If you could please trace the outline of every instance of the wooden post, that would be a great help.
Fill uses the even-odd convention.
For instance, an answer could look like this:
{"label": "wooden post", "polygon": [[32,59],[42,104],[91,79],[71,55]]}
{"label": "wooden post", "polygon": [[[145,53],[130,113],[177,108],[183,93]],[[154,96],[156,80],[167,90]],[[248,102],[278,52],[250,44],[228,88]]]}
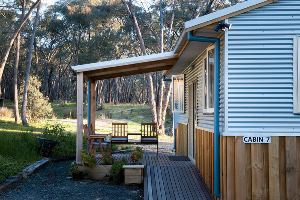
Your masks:
{"label": "wooden post", "polygon": [[77,164],[81,164],[82,162],[81,153],[83,146],[83,138],[82,134],[83,128],[83,73],[81,72],[79,73],[77,73],[77,128],[76,147],[76,162]]}
{"label": "wooden post", "polygon": [[92,128],[93,126],[95,132],[96,125],[95,127],[96,116],[96,87],[95,80],[91,80],[91,84],[90,87],[91,91],[91,95],[90,99],[91,103],[90,107],[91,105],[90,111],[91,109],[91,120]]}

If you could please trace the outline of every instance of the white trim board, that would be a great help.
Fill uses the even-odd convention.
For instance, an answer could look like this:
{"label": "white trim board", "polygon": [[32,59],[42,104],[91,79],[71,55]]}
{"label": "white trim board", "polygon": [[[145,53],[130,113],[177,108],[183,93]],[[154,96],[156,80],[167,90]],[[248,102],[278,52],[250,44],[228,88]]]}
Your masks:
{"label": "white trim board", "polygon": [[300,74],[300,37],[299,35],[294,37],[293,50],[293,90],[293,110],[294,114],[300,114]]}
{"label": "white trim board", "polygon": [[[229,38],[228,34],[229,30],[227,29],[225,30],[224,45],[224,80],[224,130],[225,132],[228,131],[228,113],[229,115],[228,108],[228,56],[228,42]],[[225,23],[228,23],[228,19],[227,20],[226,18]]]}
{"label": "white trim board", "polygon": [[270,132],[262,133],[246,133],[248,132],[240,133],[229,132],[225,132],[220,135],[222,136],[239,136],[237,137],[242,136],[293,136],[297,137],[300,136],[300,133],[274,133]]}

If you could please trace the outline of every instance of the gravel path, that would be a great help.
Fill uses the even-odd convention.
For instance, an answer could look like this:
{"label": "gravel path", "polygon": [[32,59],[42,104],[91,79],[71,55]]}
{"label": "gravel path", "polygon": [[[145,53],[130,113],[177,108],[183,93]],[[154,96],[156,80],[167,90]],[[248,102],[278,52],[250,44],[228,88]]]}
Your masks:
{"label": "gravel path", "polygon": [[91,181],[74,181],[68,177],[68,174],[71,163],[70,161],[65,162],[49,163],[47,166],[25,180],[18,184],[15,188],[4,193],[0,193],[0,199],[11,200],[58,200],[70,199],[73,200],[82,200],[86,199],[91,200],[138,200],[143,199],[143,192],[140,187],[134,186],[126,186],[112,185],[108,183]]}

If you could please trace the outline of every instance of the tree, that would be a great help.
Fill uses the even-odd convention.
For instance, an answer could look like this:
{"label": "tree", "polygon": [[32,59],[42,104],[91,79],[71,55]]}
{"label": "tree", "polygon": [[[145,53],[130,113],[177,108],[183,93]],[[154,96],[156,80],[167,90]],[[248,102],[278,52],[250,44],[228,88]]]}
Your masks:
{"label": "tree", "polygon": [[[27,96],[28,94],[27,114],[28,121],[37,121],[42,119],[51,118],[53,117],[53,110],[50,103],[49,104],[48,98],[43,96],[43,95],[40,91],[41,83],[38,79],[38,78],[34,76],[30,76],[28,83],[28,91]],[[24,85],[21,85],[20,90],[20,95],[24,94]]]}
{"label": "tree", "polygon": [[[23,26],[24,26],[26,22],[30,16],[32,12],[40,2],[42,0],[38,0],[33,4],[32,5],[27,13],[23,18],[24,19],[19,19],[17,27],[11,35],[9,39],[9,40],[8,44],[4,50],[4,55],[1,60],[0,65],[0,85],[2,81],[3,72],[8,58],[9,54],[14,42]],[[0,91],[0,96],[1,94],[1,89]]]}
{"label": "tree", "polygon": [[[14,70],[14,76],[13,80],[14,90],[14,110],[15,122],[18,123],[19,123],[20,119],[19,109],[18,92],[18,72],[20,56],[20,38],[21,40],[20,32],[19,32],[16,39],[15,43],[16,47],[16,52]],[[21,2],[21,15],[20,20],[23,20],[25,12],[25,9],[26,1],[24,0],[22,1]]]}
{"label": "tree", "polygon": [[32,61],[33,51],[35,37],[39,19],[39,14],[40,10],[41,2],[40,2],[37,7],[36,15],[34,21],[31,38],[30,38],[28,54],[26,71],[25,75],[24,86],[23,96],[22,107],[22,124],[25,126],[29,125],[28,124],[26,112],[27,108],[28,90],[28,86],[30,74],[31,65]]}

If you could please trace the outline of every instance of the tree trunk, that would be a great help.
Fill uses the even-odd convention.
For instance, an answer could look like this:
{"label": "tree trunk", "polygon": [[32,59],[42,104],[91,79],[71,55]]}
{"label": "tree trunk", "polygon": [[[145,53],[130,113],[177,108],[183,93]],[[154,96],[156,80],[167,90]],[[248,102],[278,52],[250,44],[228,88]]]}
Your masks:
{"label": "tree trunk", "polygon": [[163,11],[162,4],[162,0],[160,0],[160,52],[163,53],[164,51],[164,31],[163,16]]}
{"label": "tree trunk", "polygon": [[173,26],[175,17],[175,0],[173,0],[172,5],[172,14],[171,18],[170,25],[168,32],[167,41],[167,46],[168,50],[171,50],[171,34],[173,30]]}
{"label": "tree trunk", "polygon": [[163,94],[164,100],[163,98],[162,108],[161,123],[162,127],[161,128],[162,133],[165,133],[165,121],[168,107],[170,99],[171,93],[172,88],[170,83],[168,83],[165,85],[164,96]]}
{"label": "tree trunk", "polygon": [[14,42],[23,26],[24,26],[26,22],[30,16],[32,12],[40,2],[42,0],[37,0],[31,7],[28,12],[24,17],[22,20],[19,20],[20,22],[16,29],[12,34],[9,40],[8,45],[4,51],[4,55],[2,59],[1,58],[0,71],[0,85],[2,81],[3,72],[8,58],[9,54]]}
{"label": "tree trunk", "polygon": [[14,69],[13,85],[14,87],[14,109],[15,123],[19,123],[20,119],[19,110],[18,90],[18,71],[19,61],[20,39],[20,33],[17,37],[16,44],[16,57]]}
{"label": "tree trunk", "polygon": [[165,85],[163,79],[161,78],[158,91],[158,95],[157,99],[158,97],[157,113],[157,121],[158,131],[161,135],[163,133],[162,131],[163,127],[161,126],[163,126],[162,121],[162,113],[163,115],[162,110],[163,102]]}
{"label": "tree trunk", "polygon": [[153,123],[157,123],[157,119],[156,104],[155,95],[154,88],[153,79],[151,74],[147,74],[148,82],[149,80],[150,98],[150,106],[152,114],[152,121]]}
{"label": "tree trunk", "polygon": [[30,76],[30,71],[31,67],[34,43],[35,37],[39,19],[39,14],[41,3],[39,3],[37,9],[36,15],[33,26],[32,34],[30,40],[28,53],[28,57],[26,71],[24,85],[23,97],[22,108],[22,124],[25,126],[29,125],[28,124],[26,112],[27,112],[27,99],[28,87]]}
{"label": "tree trunk", "polygon": [[[139,25],[137,20],[135,14],[132,9],[132,4],[131,0],[130,0],[128,4],[125,0],[123,0],[124,5],[125,5],[128,12],[131,17],[133,23],[135,28],[140,45],[141,50],[143,55],[147,54],[146,53],[146,50],[144,42]],[[150,106],[152,114],[152,119],[154,123],[157,123],[157,121],[156,105],[155,96],[154,87],[152,75],[150,72],[148,75],[147,73],[147,78],[149,82],[150,96]]]}
{"label": "tree trunk", "polygon": [[[18,86],[18,70],[19,66],[20,50],[20,41],[21,39],[20,32],[19,32],[16,39],[16,57],[14,69],[13,85],[14,93],[14,109],[15,123],[19,123],[20,121],[19,107]],[[24,0],[22,2],[22,13],[20,19],[21,20],[23,20],[25,13],[25,9],[26,1]]]}

